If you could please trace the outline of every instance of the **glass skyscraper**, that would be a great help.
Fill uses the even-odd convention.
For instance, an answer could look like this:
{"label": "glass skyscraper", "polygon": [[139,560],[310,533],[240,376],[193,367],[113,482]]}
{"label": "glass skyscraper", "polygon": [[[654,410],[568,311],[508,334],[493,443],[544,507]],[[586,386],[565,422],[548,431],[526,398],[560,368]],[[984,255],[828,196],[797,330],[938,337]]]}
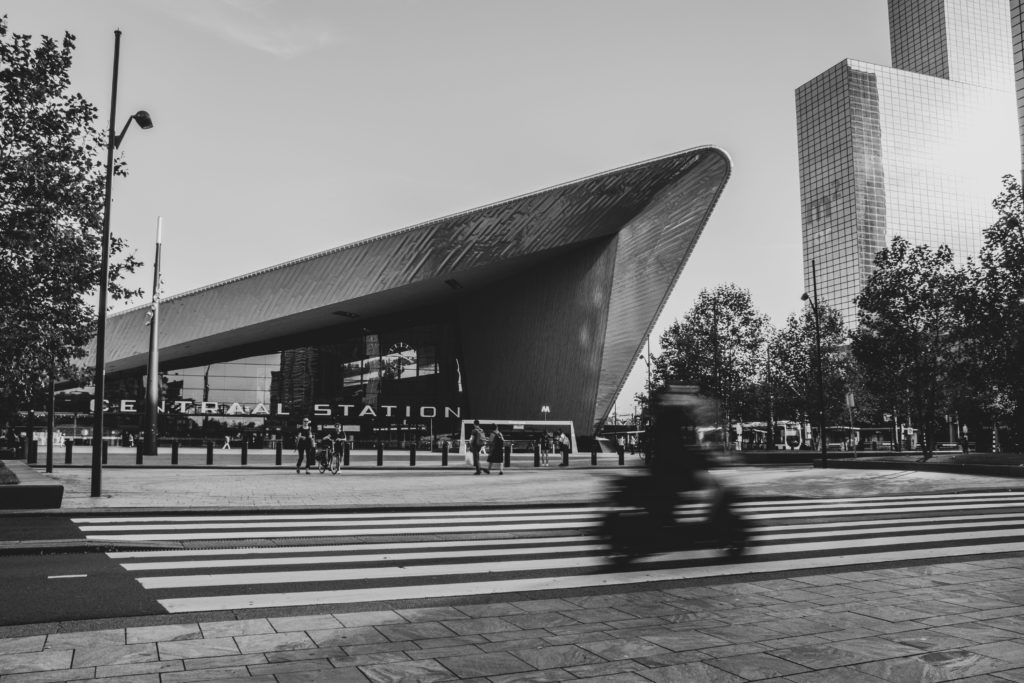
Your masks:
{"label": "glass skyscraper", "polygon": [[991,203],[1001,189],[1000,177],[1021,168],[1015,111],[1009,0],[889,0],[892,68],[846,59],[796,89],[796,97],[805,291],[812,291],[812,261],[816,264],[818,299],[841,312],[848,327],[857,326],[855,298],[872,273],[874,255],[896,235],[935,247],[946,243],[960,259],[976,254],[982,243],[982,230],[997,218]]}

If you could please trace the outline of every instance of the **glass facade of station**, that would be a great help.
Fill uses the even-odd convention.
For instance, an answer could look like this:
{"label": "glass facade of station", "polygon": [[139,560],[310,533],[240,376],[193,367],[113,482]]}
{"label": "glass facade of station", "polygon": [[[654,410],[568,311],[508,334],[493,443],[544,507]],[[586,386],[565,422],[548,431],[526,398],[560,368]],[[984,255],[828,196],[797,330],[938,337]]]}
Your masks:
{"label": "glass facade of station", "polygon": [[[457,433],[464,409],[454,321],[431,317],[419,321],[395,321],[390,325],[376,322],[373,331],[350,325],[316,333],[308,342],[241,358],[218,360],[187,368],[161,369],[161,409],[158,426],[161,439],[196,445],[213,440],[219,445],[227,435],[234,444],[243,439],[252,447],[271,448],[280,440],[286,448],[293,447],[293,434],[303,417],[309,417],[318,430],[328,430],[339,424],[356,444],[382,443],[389,446],[428,445],[449,434]],[[105,425],[108,438],[127,440],[143,432],[146,372],[138,371],[108,377]],[[88,429],[89,396],[71,393],[57,404],[66,424],[69,412],[81,414],[75,425],[59,425],[65,434],[72,433],[77,425]]]}
{"label": "glass facade of station", "polygon": [[[874,255],[898,235],[914,243],[949,246],[960,260],[976,254],[982,243],[982,231],[997,218],[991,203],[1001,189],[1000,177],[1019,168],[1008,11],[1004,2],[988,0],[967,4],[950,0],[943,3],[891,0],[890,9],[894,64],[920,73],[847,59],[800,87],[796,92],[805,288],[812,291],[811,260],[816,264],[819,299],[843,313],[847,326],[857,326],[855,299],[873,270]],[[969,40],[985,43],[982,51],[970,50]]]}

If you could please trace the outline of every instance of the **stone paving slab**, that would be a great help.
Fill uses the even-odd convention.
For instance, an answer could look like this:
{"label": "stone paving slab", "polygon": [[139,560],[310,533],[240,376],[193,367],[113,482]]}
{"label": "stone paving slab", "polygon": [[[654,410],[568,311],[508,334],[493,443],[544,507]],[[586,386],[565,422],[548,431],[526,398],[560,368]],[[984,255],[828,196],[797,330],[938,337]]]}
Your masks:
{"label": "stone paving slab", "polygon": [[[404,609],[335,613],[311,608],[310,614],[213,621],[194,621],[27,636],[0,637],[0,683],[84,680],[177,682],[211,680],[284,682],[347,681],[389,683],[400,681],[697,681],[720,682],[891,681],[1024,681],[1024,554],[970,560],[839,572],[809,571],[786,578],[694,584],[680,581],[627,592],[470,602]],[[906,582],[900,591],[888,590],[890,582]]]}

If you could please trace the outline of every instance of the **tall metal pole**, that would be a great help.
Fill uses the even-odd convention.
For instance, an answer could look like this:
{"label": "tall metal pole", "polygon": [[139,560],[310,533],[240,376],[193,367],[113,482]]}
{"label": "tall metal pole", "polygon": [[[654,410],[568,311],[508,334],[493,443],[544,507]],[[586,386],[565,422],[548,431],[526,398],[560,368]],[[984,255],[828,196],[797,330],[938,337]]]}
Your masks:
{"label": "tall metal pole", "polygon": [[46,473],[52,473],[53,469],[53,456],[55,421],[55,381],[52,370],[51,372],[48,384],[48,411],[47,434],[46,463]]}
{"label": "tall metal pole", "polygon": [[115,39],[110,113],[108,138],[101,259],[96,346],[92,464],[91,473],[91,497],[100,497],[102,488],[102,458],[105,382],[105,336],[109,261],[110,219],[114,153],[119,54],[121,32],[118,28],[114,33]]}
{"label": "tall metal pole", "polygon": [[812,259],[813,308],[815,324],[815,340],[817,352],[818,376],[819,424],[819,437],[822,459],[822,467],[827,469],[827,446],[823,378],[823,364],[821,344],[819,308],[818,296],[816,282],[816,261]]}
{"label": "tall metal pole", "polygon": [[160,288],[160,263],[162,235],[162,218],[158,218],[155,258],[154,263],[154,278],[150,325],[149,354],[146,409],[147,421],[144,440],[144,453],[148,455],[156,455],[158,448],[157,444],[158,436],[158,409],[160,398],[159,356],[158,347],[158,331]]}
{"label": "tall metal pole", "polygon": [[775,446],[775,425],[773,383],[771,369],[771,345],[770,342],[766,345],[766,376],[768,388],[768,417],[766,445],[770,449],[774,450]]}

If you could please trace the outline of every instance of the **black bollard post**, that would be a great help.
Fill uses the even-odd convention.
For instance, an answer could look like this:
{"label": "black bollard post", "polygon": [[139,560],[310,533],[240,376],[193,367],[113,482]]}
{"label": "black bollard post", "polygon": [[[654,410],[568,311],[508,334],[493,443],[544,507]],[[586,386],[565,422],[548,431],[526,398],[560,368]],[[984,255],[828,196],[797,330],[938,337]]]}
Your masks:
{"label": "black bollard post", "polygon": [[510,443],[505,445],[504,450],[504,463],[503,463],[506,468],[510,467],[511,462],[510,460],[512,447]]}
{"label": "black bollard post", "polygon": [[448,467],[449,449],[449,445],[446,439],[442,444],[441,453],[442,467]]}
{"label": "black bollard post", "polygon": [[283,448],[282,441],[278,440],[275,446],[275,465],[279,467],[282,463]]}
{"label": "black bollard post", "polygon": [[73,450],[73,443],[72,439],[67,439],[65,442],[65,464],[72,464]]}
{"label": "black bollard post", "polygon": [[562,463],[559,465],[566,468],[569,464],[569,454],[567,450],[562,450]]}
{"label": "black bollard post", "polygon": [[597,463],[597,444],[596,440],[592,443],[591,452],[591,465],[596,467]]}
{"label": "black bollard post", "polygon": [[102,457],[102,464],[106,465],[108,461],[108,452],[109,444],[104,440],[101,447]]}
{"label": "black bollard post", "polygon": [[206,446],[207,446],[206,459],[206,463],[208,466],[213,465],[213,441],[207,441]]}
{"label": "black bollard post", "polygon": [[179,461],[179,443],[177,439],[172,441],[171,465],[178,465]]}
{"label": "black bollard post", "polygon": [[617,450],[618,450],[618,466],[624,466],[624,455],[625,451],[624,447],[620,445]]}
{"label": "black bollard post", "polygon": [[382,442],[378,441],[377,444],[377,466],[383,466],[383,446]]}
{"label": "black bollard post", "polygon": [[534,467],[540,467],[541,463],[541,448],[539,443],[535,442],[534,445]]}
{"label": "black bollard post", "polygon": [[38,457],[38,445],[36,441],[32,438],[30,438],[27,443],[28,445],[28,455],[25,461],[29,464],[36,464]]}
{"label": "black bollard post", "polygon": [[412,467],[416,466],[416,447],[415,443],[410,445],[410,452],[409,450],[410,458],[410,466]]}
{"label": "black bollard post", "polygon": [[245,467],[248,463],[248,448],[247,441],[243,438],[241,449],[241,465]]}
{"label": "black bollard post", "polygon": [[136,465],[143,465],[143,459],[144,441],[140,438],[136,445]]}
{"label": "black bollard post", "polygon": [[344,442],[343,453],[343,465],[347,467],[350,463],[351,444],[347,440]]}

